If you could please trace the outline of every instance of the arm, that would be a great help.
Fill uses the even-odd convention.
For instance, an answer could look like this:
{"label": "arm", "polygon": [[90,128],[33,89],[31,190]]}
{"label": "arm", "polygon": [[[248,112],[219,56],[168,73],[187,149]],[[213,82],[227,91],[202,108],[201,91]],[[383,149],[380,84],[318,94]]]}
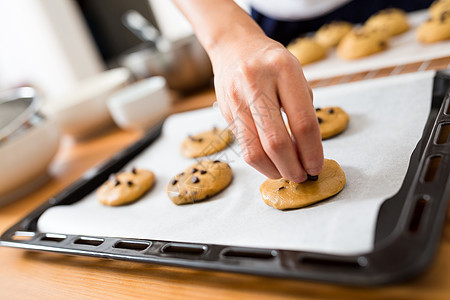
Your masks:
{"label": "arm", "polygon": [[[231,0],[173,0],[185,15],[193,26],[197,36],[209,55],[213,66],[217,100],[222,114],[234,132],[240,144],[244,160],[259,171],[271,178],[284,178],[299,182],[306,180],[307,174],[316,175],[321,171],[323,163],[323,152],[320,133],[312,99],[312,93],[305,79],[300,65],[297,59],[279,43],[267,37],[250,16]],[[289,134],[282,119],[280,107],[286,112],[292,133],[292,139]]]}

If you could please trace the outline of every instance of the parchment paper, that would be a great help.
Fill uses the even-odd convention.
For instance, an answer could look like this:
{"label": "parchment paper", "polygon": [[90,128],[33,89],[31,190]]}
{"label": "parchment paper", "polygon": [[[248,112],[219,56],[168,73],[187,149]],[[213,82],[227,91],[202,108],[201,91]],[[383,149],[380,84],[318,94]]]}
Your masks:
{"label": "parchment paper", "polygon": [[188,134],[211,129],[213,125],[226,126],[217,109],[211,108],[175,115],[169,118],[164,126],[162,136],[125,168],[136,167],[153,169],[157,177],[156,186],[138,202],[124,207],[107,207],[97,203],[94,193],[71,206],[57,206],[46,211],[38,222],[39,231],[100,236],[129,237],[283,249],[307,250],[339,254],[350,254],[368,251],[373,247],[374,229],[378,209],[383,200],[397,192],[405,175],[410,155],[420,137],[429,112],[433,72],[417,73],[323,88],[315,90],[315,105],[321,107],[332,105],[340,106],[349,113],[351,121],[346,131],[339,136],[323,142],[326,157],[336,160],[344,170],[347,180],[345,188],[337,196],[303,209],[287,211],[279,211],[266,205],[261,198],[258,187],[266,178],[250,167],[241,159],[237,143],[212,158],[229,161],[234,173],[233,181],[227,189],[210,200],[192,205],[176,206],[166,196],[165,187],[172,176],[192,164],[195,160],[183,158],[179,153],[179,146]]}
{"label": "parchment paper", "polygon": [[427,10],[424,10],[408,14],[411,29],[407,32],[398,36],[394,37],[390,40],[388,50],[361,59],[350,61],[346,61],[337,57],[335,49],[330,50],[327,57],[323,60],[304,66],[303,68],[306,79],[311,80],[320,79],[366,71],[374,70],[382,68],[429,60],[437,58],[450,56],[450,40],[428,45],[421,44],[416,39],[415,35],[417,27],[428,18]]}

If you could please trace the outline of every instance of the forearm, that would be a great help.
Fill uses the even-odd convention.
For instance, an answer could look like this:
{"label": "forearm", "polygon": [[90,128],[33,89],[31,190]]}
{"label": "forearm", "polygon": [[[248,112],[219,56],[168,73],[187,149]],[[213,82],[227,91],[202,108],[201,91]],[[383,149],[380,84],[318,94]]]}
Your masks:
{"label": "forearm", "polygon": [[253,37],[264,36],[263,32],[260,28],[245,11],[240,8],[234,1],[230,0],[172,0],[187,18],[192,25],[198,38],[212,59],[217,49],[222,47],[239,41],[240,39],[248,41],[249,36]]}

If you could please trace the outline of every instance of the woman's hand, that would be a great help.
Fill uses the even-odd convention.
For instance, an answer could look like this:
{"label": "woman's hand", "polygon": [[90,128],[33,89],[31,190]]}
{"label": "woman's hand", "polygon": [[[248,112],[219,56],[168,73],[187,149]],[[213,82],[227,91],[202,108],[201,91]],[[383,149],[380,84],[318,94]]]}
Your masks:
{"label": "woman's hand", "polygon": [[[259,36],[220,42],[220,47],[215,47],[210,56],[213,64],[216,94],[220,110],[233,131],[240,144],[244,160],[259,171],[270,178],[284,178],[297,182],[301,182],[307,179],[307,175],[317,175],[321,170],[323,163],[323,153],[320,132],[313,104],[313,97],[312,92],[304,76],[299,62],[284,46],[264,36]],[[292,137],[286,127],[281,114],[280,108],[286,113]]]}
{"label": "woman's hand", "polygon": [[[319,128],[313,105],[312,93],[304,77],[298,60],[280,44],[268,38],[250,16],[233,1],[227,0],[206,1],[202,0],[173,0],[193,25],[196,34],[212,61],[215,77],[215,87],[220,110],[239,140],[244,160],[269,178],[284,178],[297,182],[301,182],[307,179],[307,173],[314,176],[320,172],[323,164],[323,152]],[[281,107],[287,115],[292,137],[290,136],[282,118]]]}

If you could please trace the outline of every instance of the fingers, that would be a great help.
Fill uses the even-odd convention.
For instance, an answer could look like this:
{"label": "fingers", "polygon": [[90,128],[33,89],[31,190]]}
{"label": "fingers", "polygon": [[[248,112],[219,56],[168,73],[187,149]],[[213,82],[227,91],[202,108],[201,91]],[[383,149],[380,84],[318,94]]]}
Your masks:
{"label": "fingers", "polygon": [[237,113],[234,118],[233,123],[231,126],[233,132],[238,140],[241,147],[243,159],[254,168],[269,178],[276,179],[282,177],[277,168],[263,149],[254,123],[250,111],[237,111]]}
{"label": "fingers", "polygon": [[313,175],[318,175],[322,169],[324,158],[320,132],[313,104],[312,93],[304,77],[299,64],[298,67],[291,68],[291,72],[285,72],[278,78],[278,91],[281,102],[287,116],[289,124],[293,137],[295,138],[301,163],[308,174]]}
{"label": "fingers", "polygon": [[306,180],[307,176],[305,171],[301,165],[293,142],[287,130],[281,115],[280,108],[277,95],[275,93],[271,94],[265,94],[261,92],[256,94],[255,99],[250,103],[250,108],[262,146],[265,152],[276,167],[282,177],[297,182],[302,182]]}

